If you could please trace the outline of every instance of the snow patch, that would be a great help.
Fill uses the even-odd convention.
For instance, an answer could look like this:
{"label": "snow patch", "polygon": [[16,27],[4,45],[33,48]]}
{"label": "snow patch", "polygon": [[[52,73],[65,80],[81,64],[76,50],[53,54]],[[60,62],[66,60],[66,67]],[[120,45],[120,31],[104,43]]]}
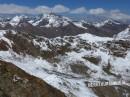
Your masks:
{"label": "snow patch", "polygon": [[126,28],[125,30],[121,32],[117,35],[117,39],[130,39],[130,28]]}
{"label": "snow patch", "polygon": [[23,16],[16,16],[13,18],[12,19],[10,22],[11,25],[13,26],[17,26],[21,20],[22,18],[23,20]]}
{"label": "snow patch", "polygon": [[105,37],[101,37],[90,34],[88,33],[84,33],[86,34],[80,34],[78,35],[81,39],[86,40],[90,42],[96,42],[103,41],[101,42],[113,40],[113,38]]}
{"label": "snow patch", "polygon": [[83,26],[82,22],[74,22],[74,25],[81,28],[86,29],[88,28]]}

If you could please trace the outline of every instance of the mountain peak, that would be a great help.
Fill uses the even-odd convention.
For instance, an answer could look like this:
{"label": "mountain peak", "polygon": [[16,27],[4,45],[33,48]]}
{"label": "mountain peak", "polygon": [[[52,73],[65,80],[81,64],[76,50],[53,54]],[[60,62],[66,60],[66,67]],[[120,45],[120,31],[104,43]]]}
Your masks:
{"label": "mountain peak", "polygon": [[12,18],[10,22],[11,25],[13,26],[17,26],[22,19],[23,21],[24,16],[16,16]]}
{"label": "mountain peak", "polygon": [[[39,25],[42,27],[54,27],[65,26],[69,24],[68,22],[71,21],[69,18],[58,15],[54,14],[55,13],[52,13],[48,14],[43,14],[38,21],[37,21],[32,24],[36,26]],[[47,22],[45,24],[41,23],[43,22]],[[41,24],[42,24],[42,25],[41,26]]]}
{"label": "mountain peak", "polygon": [[114,24],[119,25],[121,23],[119,22],[111,19],[107,19],[107,20],[101,22],[95,23],[94,24],[95,27],[101,27],[107,24],[112,24],[110,25]]}

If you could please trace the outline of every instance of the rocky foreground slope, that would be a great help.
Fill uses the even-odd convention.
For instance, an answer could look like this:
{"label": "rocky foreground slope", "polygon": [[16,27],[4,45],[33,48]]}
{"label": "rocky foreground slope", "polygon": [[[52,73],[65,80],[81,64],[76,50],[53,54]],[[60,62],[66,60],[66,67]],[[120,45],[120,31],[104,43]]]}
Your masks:
{"label": "rocky foreground slope", "polygon": [[29,75],[30,74],[24,73],[26,72],[22,70],[15,66],[14,64],[2,61],[0,61],[0,97],[67,97],[64,95],[65,94],[61,92],[55,88],[54,88],[46,83],[42,80],[33,76]]}
{"label": "rocky foreground slope", "polygon": [[[105,22],[99,26],[99,24],[87,24],[87,27],[83,26],[81,22],[73,22],[67,18],[63,18],[52,15],[50,16],[41,17],[39,21],[34,19],[31,22],[30,19],[27,23],[19,22],[19,17],[9,21],[2,23],[0,34],[0,69],[0,75],[1,79],[0,80],[3,84],[0,83],[0,95],[6,95],[8,97],[17,97],[16,95],[23,97],[60,97],[64,96],[69,97],[130,97],[130,85],[116,85],[101,87],[88,87],[86,83],[91,82],[101,82],[118,81],[122,80],[129,83],[130,79],[130,38],[125,36],[129,36],[130,29],[127,24],[122,24],[109,22]],[[109,29],[111,34],[112,29],[110,31],[111,26],[115,30],[117,26],[121,28],[122,31],[113,32],[111,37],[103,37],[108,35],[103,33],[102,32],[102,38],[95,29],[95,34],[86,33],[91,27],[92,31],[94,28],[99,29],[101,27]],[[53,29],[53,31],[47,30],[42,29]],[[61,29],[62,27],[62,32],[56,29]],[[77,34],[69,33],[70,31],[71,31]],[[126,32],[124,36],[123,38],[123,32]],[[20,93],[23,89],[25,92]],[[119,26],[121,25],[125,25],[125,27]],[[44,31],[49,34],[42,33]],[[18,89],[17,91],[13,91],[14,89]],[[106,28],[102,26],[107,25]],[[13,25],[11,26],[4,26],[7,25]],[[71,27],[74,31],[70,30]],[[55,37],[52,35],[54,32]],[[51,35],[54,37],[53,38],[49,36]],[[5,84],[7,80],[8,84]],[[112,25],[117,25],[116,27]],[[80,29],[76,31],[75,29]],[[55,34],[56,33],[61,33],[59,34]],[[68,24],[72,24],[71,26]],[[12,81],[12,77],[14,78]],[[13,90],[10,92],[8,91]]]}

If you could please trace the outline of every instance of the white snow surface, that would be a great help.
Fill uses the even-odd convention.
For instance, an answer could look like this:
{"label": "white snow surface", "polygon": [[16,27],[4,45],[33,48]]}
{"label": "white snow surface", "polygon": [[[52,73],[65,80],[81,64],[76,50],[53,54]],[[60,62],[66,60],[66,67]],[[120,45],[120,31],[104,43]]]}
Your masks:
{"label": "white snow surface", "polygon": [[[74,51],[66,52],[66,54],[64,55],[55,56],[60,60],[58,63],[52,63],[46,60],[41,58],[40,56],[38,57],[37,58],[29,55],[23,55],[21,54],[19,55],[10,49],[7,51],[0,51],[0,60],[4,60],[5,61],[10,62],[17,66],[26,72],[37,77],[42,79],[48,83],[49,84],[55,87],[63,92],[68,96],[66,97],[71,97],[73,95],[77,97],[97,97],[92,90],[85,85],[86,80],[87,81],[94,81],[102,79],[110,81],[115,80],[117,80],[117,78],[111,75],[106,74],[103,69],[103,66],[107,66],[108,62],[109,59],[112,66],[111,72],[115,73],[116,74],[120,74],[124,80],[129,80],[129,78],[130,72],[125,72],[128,70],[130,71],[130,53],[129,49],[125,58],[113,57],[115,56],[110,55],[108,50],[100,46],[100,43],[102,43],[113,40],[111,39],[113,38],[101,37],[96,36],[86,33],[85,34],[81,34],[76,36],[73,36],[74,40],[74,43],[71,43],[73,47],[76,47],[80,39],[84,40],[92,45],[94,43],[100,48],[95,48],[91,50],[82,49],[81,48],[79,52]],[[66,36],[62,39],[64,40],[63,44],[60,40],[61,38],[59,37],[51,39],[47,39],[47,37],[44,41],[38,42],[35,38],[33,41],[34,45],[39,45],[42,51],[43,50],[49,50],[45,42],[45,40],[47,40],[54,45],[64,45],[64,42],[68,42],[67,38],[70,36]],[[86,76],[87,75],[74,73],[71,68],[71,65],[74,65],[78,63],[79,61],[81,66],[82,65],[90,69],[86,72],[88,73],[90,77],[86,77]],[[102,61],[98,64],[95,64],[83,58],[84,56],[88,56],[101,57]],[[0,32],[0,39],[3,39],[5,33],[7,32],[3,30],[2,30]],[[8,41],[7,43],[11,45],[11,41],[9,40],[4,39],[4,40]],[[55,68],[54,64],[58,65]],[[102,49],[106,50],[104,51],[100,50]]]}
{"label": "white snow surface", "polygon": [[83,26],[82,22],[74,22],[74,25],[81,28],[86,29],[88,28]]}
{"label": "white snow surface", "polygon": [[21,20],[22,18],[23,20],[23,16],[15,16],[15,18],[14,16],[10,22],[11,25],[13,26],[17,26]]}
{"label": "white snow surface", "polygon": [[82,38],[80,39],[86,40],[90,42],[97,42],[104,41],[108,41],[112,40],[112,38],[106,37],[101,37],[97,36],[87,33],[83,34],[79,34],[78,36]]}
{"label": "white snow surface", "polygon": [[117,35],[117,39],[130,39],[130,28],[126,28],[125,30],[121,32]]}
{"label": "white snow surface", "polygon": [[[0,51],[0,60],[2,60],[13,63],[14,64],[28,73],[35,76],[40,78],[47,82],[49,84],[57,88],[66,93],[67,96],[68,94],[68,97],[70,97],[70,93],[71,93],[77,97],[88,97],[92,96],[93,97],[98,97],[90,90],[92,89],[87,88],[84,83],[84,80],[80,79],[77,80],[77,79],[64,78],[63,76],[59,76],[54,73],[55,74],[51,74],[51,71],[52,73],[54,69],[53,65],[44,60],[40,58],[35,58],[31,56],[27,55],[26,56],[18,55],[12,51],[11,50],[9,51]],[[66,85],[63,84],[66,83]]]}
{"label": "white snow surface", "polygon": [[100,22],[92,24],[96,27],[101,27],[105,25],[106,24],[114,24],[112,23],[119,25],[121,24],[113,20],[107,19],[109,20],[106,20],[102,22],[98,23]]}
{"label": "white snow surface", "polygon": [[[44,14],[42,18],[41,18],[37,21],[32,24],[35,26],[36,26],[41,22],[44,20],[47,20],[49,23],[46,25],[40,27],[53,27],[66,26],[70,23],[68,22],[71,21],[69,18],[55,15],[53,14]],[[32,22],[32,21],[31,20],[31,22]]]}
{"label": "white snow surface", "polygon": [[13,42],[4,36],[7,32],[6,30],[0,30],[0,40],[2,40],[6,42],[11,48],[12,46],[12,44]]}

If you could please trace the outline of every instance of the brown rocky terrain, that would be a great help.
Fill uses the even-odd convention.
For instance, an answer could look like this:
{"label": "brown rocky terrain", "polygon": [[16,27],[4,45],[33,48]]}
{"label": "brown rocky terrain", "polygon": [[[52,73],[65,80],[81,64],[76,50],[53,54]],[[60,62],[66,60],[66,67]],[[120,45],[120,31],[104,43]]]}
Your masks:
{"label": "brown rocky terrain", "polygon": [[97,97],[126,97],[126,93],[127,95],[127,97],[130,97],[130,87],[122,86],[108,86],[104,87],[96,87],[91,89],[99,96]]}
{"label": "brown rocky terrain", "polygon": [[33,76],[30,75],[25,72],[14,65],[10,63],[2,61],[0,61],[0,97],[67,97],[62,92],[49,85],[42,80]]}

